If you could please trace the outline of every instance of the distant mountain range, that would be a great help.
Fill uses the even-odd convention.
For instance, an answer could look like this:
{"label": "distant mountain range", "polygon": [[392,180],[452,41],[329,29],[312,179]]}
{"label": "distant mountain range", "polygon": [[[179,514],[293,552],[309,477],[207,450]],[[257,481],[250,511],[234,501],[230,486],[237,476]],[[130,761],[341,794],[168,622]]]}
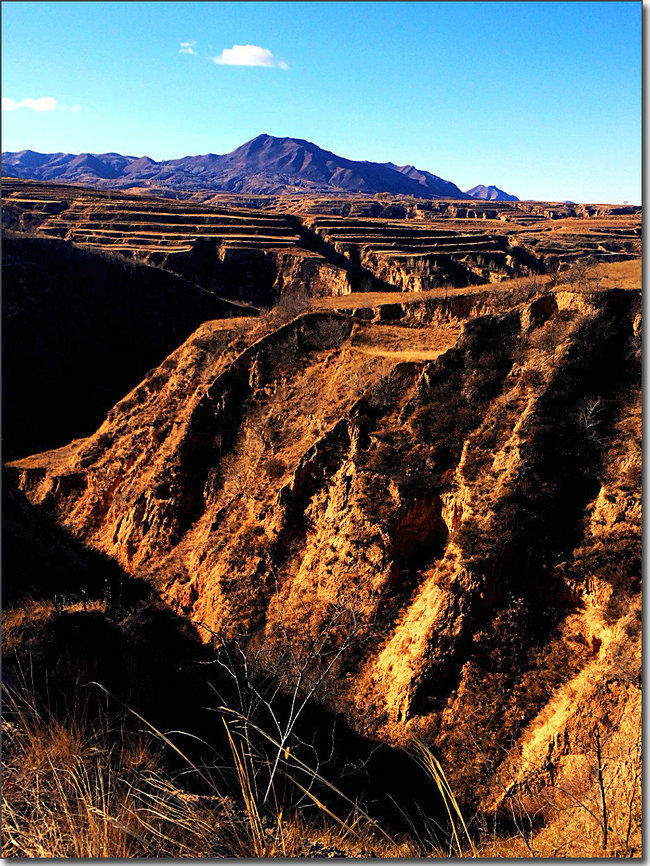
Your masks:
{"label": "distant mountain range", "polygon": [[478,185],[467,191],[467,195],[477,199],[493,201],[519,201],[518,197],[510,194],[493,185],[488,186],[482,185]]}
{"label": "distant mountain range", "polygon": [[2,175],[29,179],[58,181],[121,189],[137,186],[186,192],[209,190],[251,194],[307,193],[350,193],[408,195],[427,198],[518,200],[495,187],[478,186],[465,193],[452,182],[410,165],[348,160],[305,140],[262,134],[225,155],[209,154],[156,162],[148,157],[123,156],[117,153],[93,154],[44,154],[29,150],[2,153]]}

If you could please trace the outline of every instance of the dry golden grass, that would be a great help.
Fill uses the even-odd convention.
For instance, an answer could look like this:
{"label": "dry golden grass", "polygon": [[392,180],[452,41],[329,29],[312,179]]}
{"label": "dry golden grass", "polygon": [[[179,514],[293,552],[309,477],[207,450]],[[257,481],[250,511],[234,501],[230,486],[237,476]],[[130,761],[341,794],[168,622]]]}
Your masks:
{"label": "dry golden grass", "polygon": [[[391,835],[355,809],[342,816],[335,815],[318,797],[302,787],[318,810],[308,821],[300,810],[285,809],[274,795],[265,805],[258,776],[261,766],[249,739],[229,733],[231,771],[240,785],[239,797],[222,793],[216,786],[207,794],[192,793],[181,780],[181,774],[172,774],[165,768],[164,751],[166,737],[151,730],[138,732],[110,730],[115,721],[108,718],[90,725],[82,710],[60,721],[39,709],[27,693],[5,692],[3,731],[2,856],[6,858],[209,858],[213,857],[268,858],[331,857],[366,858],[472,857],[476,858],[603,857],[596,802],[568,801],[544,827],[522,824],[518,831],[503,835],[471,833],[439,761],[425,746],[416,743],[416,752],[440,794],[448,815],[449,837],[445,847],[414,835]],[[640,856],[640,851],[627,852],[626,856]]]}
{"label": "dry golden grass", "polygon": [[605,217],[592,217],[587,220],[580,217],[567,217],[556,220],[549,220],[543,223],[544,227],[549,227],[554,231],[560,232],[591,231],[596,231],[608,228],[622,228],[639,225],[641,221],[641,214],[634,215],[609,215]]}
{"label": "dry golden grass", "polygon": [[135,734],[124,729],[114,731],[115,719],[104,718],[91,724],[80,707],[77,714],[58,720],[39,708],[24,683],[19,691],[5,690],[3,732],[2,856],[6,858],[209,858],[213,857],[264,858],[317,856],[396,857],[445,856],[442,850],[404,836],[394,839],[353,809],[348,817],[338,817],[306,788],[300,788],[320,810],[320,815],[307,821],[300,810],[284,810],[274,794],[270,806],[263,804],[254,751],[248,739],[234,736],[227,725],[231,765],[240,786],[239,798],[223,795],[216,787],[208,794],[193,794],[165,768],[163,750],[168,738],[152,729]]}
{"label": "dry golden grass", "polygon": [[[6,682],[3,686],[3,717],[2,856],[9,858],[164,858],[349,856],[402,857],[443,855],[430,841],[386,831],[327,780],[287,750],[277,751],[279,773],[268,782],[270,763],[277,741],[238,713],[221,708],[226,737],[216,753],[214,744],[201,751],[209,760],[186,757],[187,735],[162,730],[108,695],[104,689],[92,689],[110,700],[91,701],[88,687],[68,686],[61,707],[62,688],[54,658],[49,662],[46,687],[42,684],[44,670],[34,670],[31,654],[40,633],[42,655],[58,621],[85,608],[104,615],[104,600],[62,607],[49,601],[29,600],[5,612],[3,634]],[[338,806],[323,802],[323,791],[333,791]],[[58,707],[55,711],[50,699],[56,694]]]}
{"label": "dry golden grass", "polygon": [[434,360],[443,352],[452,347],[456,342],[460,333],[460,328],[458,324],[443,323],[435,328],[416,329],[385,325],[380,328],[360,328],[352,337],[352,346],[365,355],[385,358],[391,361],[407,361],[414,362]]}
{"label": "dry golden grass", "polygon": [[642,260],[639,258],[631,260],[598,265],[590,272],[597,280],[601,289],[619,288],[630,289],[642,289]]}
{"label": "dry golden grass", "polygon": [[[552,281],[550,275],[538,275],[531,278],[521,278],[506,280],[496,283],[486,283],[460,288],[448,286],[421,292],[360,292],[339,296],[333,296],[313,299],[312,304],[314,309],[348,309],[377,307],[386,304],[407,304],[420,303],[429,299],[451,297],[455,295],[471,295],[489,291],[505,295],[513,291],[517,291],[529,283],[537,283],[540,292],[544,291],[546,285]],[[590,289],[596,288],[605,289],[618,287],[629,289],[641,289],[642,260],[638,258],[627,261],[609,263],[592,266],[585,269],[585,276],[590,280]]]}
{"label": "dry golden grass", "polygon": [[448,287],[420,292],[381,292],[351,293],[346,295],[325,297],[314,299],[314,309],[347,309],[376,307],[386,304],[404,304],[421,302],[429,298],[442,298],[454,294],[475,293],[495,284],[487,284],[479,286],[473,286],[461,289]]}
{"label": "dry golden grass", "polygon": [[107,727],[88,732],[83,717],[69,717],[62,721],[46,716],[28,699],[9,694],[4,699],[6,719],[3,724],[3,857],[100,857],[181,856],[188,852],[190,839],[194,851],[209,855],[207,824],[190,804],[178,810],[178,792],[170,789],[159,774],[152,748],[141,740],[125,739],[119,748],[110,744]]}
{"label": "dry golden grass", "polygon": [[544,276],[536,276],[531,278],[520,278],[502,281],[498,283],[485,283],[463,287],[446,286],[419,292],[360,292],[337,296],[318,298],[313,301],[314,308],[321,309],[347,309],[376,307],[386,304],[401,304],[420,303],[429,299],[434,299],[450,297],[457,295],[468,295],[479,294],[486,291],[505,293],[517,289],[531,281],[539,283],[540,291],[549,278]]}

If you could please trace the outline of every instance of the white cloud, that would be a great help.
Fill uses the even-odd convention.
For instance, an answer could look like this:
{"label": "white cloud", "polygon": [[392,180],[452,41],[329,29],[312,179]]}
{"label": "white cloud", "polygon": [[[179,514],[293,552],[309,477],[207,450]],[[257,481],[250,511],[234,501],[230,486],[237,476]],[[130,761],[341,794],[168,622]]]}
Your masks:
{"label": "white cloud", "polygon": [[59,110],[61,111],[68,112],[77,113],[81,110],[81,106],[77,104],[76,105],[70,106],[59,106]]}
{"label": "white cloud", "polygon": [[50,111],[56,109],[56,100],[52,97],[43,97],[35,99],[25,98],[19,102],[7,97],[2,97],[2,110],[9,111],[13,111],[22,108],[29,108],[38,112],[45,111]]}
{"label": "white cloud", "polygon": [[231,48],[223,50],[219,56],[213,58],[213,62],[223,65],[267,67],[274,67],[284,69],[288,69],[288,63],[275,57],[270,50],[262,47],[250,45],[235,45]]}
{"label": "white cloud", "polygon": [[192,55],[196,55],[198,53],[193,49],[197,42],[193,41],[180,42],[180,48],[179,53]]}

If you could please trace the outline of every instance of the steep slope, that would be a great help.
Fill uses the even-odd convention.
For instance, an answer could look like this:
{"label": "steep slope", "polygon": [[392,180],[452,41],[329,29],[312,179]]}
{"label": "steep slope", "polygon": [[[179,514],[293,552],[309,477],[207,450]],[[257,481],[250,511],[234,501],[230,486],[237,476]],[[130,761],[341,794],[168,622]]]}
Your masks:
{"label": "steep slope", "polygon": [[506,192],[493,185],[487,186],[480,184],[467,191],[467,195],[476,199],[492,201],[520,201],[517,197]]}
{"label": "steep slope", "polygon": [[2,153],[3,175],[40,180],[55,180],[119,188],[141,184],[152,187],[183,190],[218,190],[252,194],[276,194],[286,192],[339,192],[386,193],[427,197],[469,198],[455,184],[409,166],[399,168],[391,163],[383,164],[345,159],[303,139],[283,138],[262,134],[225,155],[210,154],[156,162],[145,156],[139,158],[114,154],[43,154],[28,151]]}
{"label": "steep slope", "polygon": [[224,352],[216,324],[208,322],[113,409],[95,435],[62,448],[15,462],[7,469],[30,501],[90,546],[114,558],[128,572],[147,577],[175,609],[199,624],[208,641],[212,634],[262,658],[270,671],[291,670],[291,659],[300,658],[329,675],[322,701],[345,712],[356,729],[398,744],[416,734],[435,747],[463,804],[508,815],[512,804],[551,827],[561,795],[556,781],[578,763],[586,770],[572,791],[586,802],[592,794],[594,742],[574,735],[586,713],[623,751],[607,772],[624,779],[634,748],[611,706],[638,719],[638,630],[640,501],[640,296],[634,291],[577,292],[561,290],[500,312],[472,317],[473,308],[442,299],[411,307],[399,325],[365,323],[335,312],[306,314],[277,328],[266,321]]}

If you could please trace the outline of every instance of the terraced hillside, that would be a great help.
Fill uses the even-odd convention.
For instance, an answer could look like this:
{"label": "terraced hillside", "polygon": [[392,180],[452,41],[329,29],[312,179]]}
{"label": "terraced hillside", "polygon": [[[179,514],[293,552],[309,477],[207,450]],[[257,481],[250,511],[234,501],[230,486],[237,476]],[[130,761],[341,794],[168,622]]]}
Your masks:
{"label": "terraced hillside", "polygon": [[642,217],[638,214],[634,216],[594,216],[588,219],[572,217],[563,218],[553,222],[551,226],[540,226],[536,232],[521,232],[518,236],[519,243],[551,266],[565,266],[585,258],[603,262],[623,261],[641,256]]}
{"label": "terraced hillside", "polygon": [[253,302],[269,304],[283,291],[298,285],[313,294],[339,293],[347,289],[345,273],[301,245],[297,226],[287,216],[241,209],[208,207],[163,199],[110,193],[66,185],[4,179],[3,184],[3,225],[11,229],[59,239],[87,248],[129,257],[172,271],[220,294]]}
{"label": "terraced hillside", "polygon": [[[531,293],[508,294],[501,284],[432,295],[404,293],[400,302],[362,310],[329,310],[311,311],[279,324],[272,313],[256,321],[231,320],[227,340],[220,321],[207,321],[115,405],[93,436],[10,463],[7,476],[37,511],[132,575],[149,582],[179,615],[194,623],[208,646],[233,648],[289,689],[292,670],[326,684],[317,698],[363,734],[398,745],[417,735],[440,756],[465,813],[526,823],[517,853],[558,854],[574,854],[600,843],[599,775],[606,789],[610,847],[628,854],[639,846],[640,582],[640,276],[634,289],[602,286],[552,288],[531,279]],[[607,744],[608,765],[601,766],[599,737]]]}
{"label": "terraced hillside", "polygon": [[425,290],[444,285],[462,286],[566,269],[579,260],[617,261],[641,256],[640,208],[521,202],[465,202],[384,196],[377,197],[241,196],[211,196],[208,204],[92,190],[68,185],[4,179],[3,225],[12,229],[60,239],[92,249],[129,256],[168,269],[221,294],[267,305],[287,290],[321,296],[388,287],[398,291]]}
{"label": "terraced hillside", "polygon": [[387,285],[392,285],[403,291],[423,290],[444,285],[463,285],[496,281],[517,275],[525,275],[542,270],[541,262],[525,252],[511,247],[506,236],[454,226],[447,228],[443,222],[429,223],[406,221],[366,220],[326,217],[316,217],[305,221],[308,228],[323,239],[326,244],[344,259],[371,273]]}
{"label": "terraced hillside", "polygon": [[[512,202],[475,200],[471,201],[444,198],[428,199],[403,195],[377,194],[373,196],[358,194],[340,195],[289,194],[267,195],[197,192],[190,195],[192,201],[220,206],[229,206],[303,214],[354,217],[374,217],[420,219],[435,218],[451,218],[485,220],[499,220],[524,225],[567,218],[640,218],[641,207],[633,205],[589,204],[570,204],[566,202],[521,201]],[[141,193],[147,192],[143,187]]]}

